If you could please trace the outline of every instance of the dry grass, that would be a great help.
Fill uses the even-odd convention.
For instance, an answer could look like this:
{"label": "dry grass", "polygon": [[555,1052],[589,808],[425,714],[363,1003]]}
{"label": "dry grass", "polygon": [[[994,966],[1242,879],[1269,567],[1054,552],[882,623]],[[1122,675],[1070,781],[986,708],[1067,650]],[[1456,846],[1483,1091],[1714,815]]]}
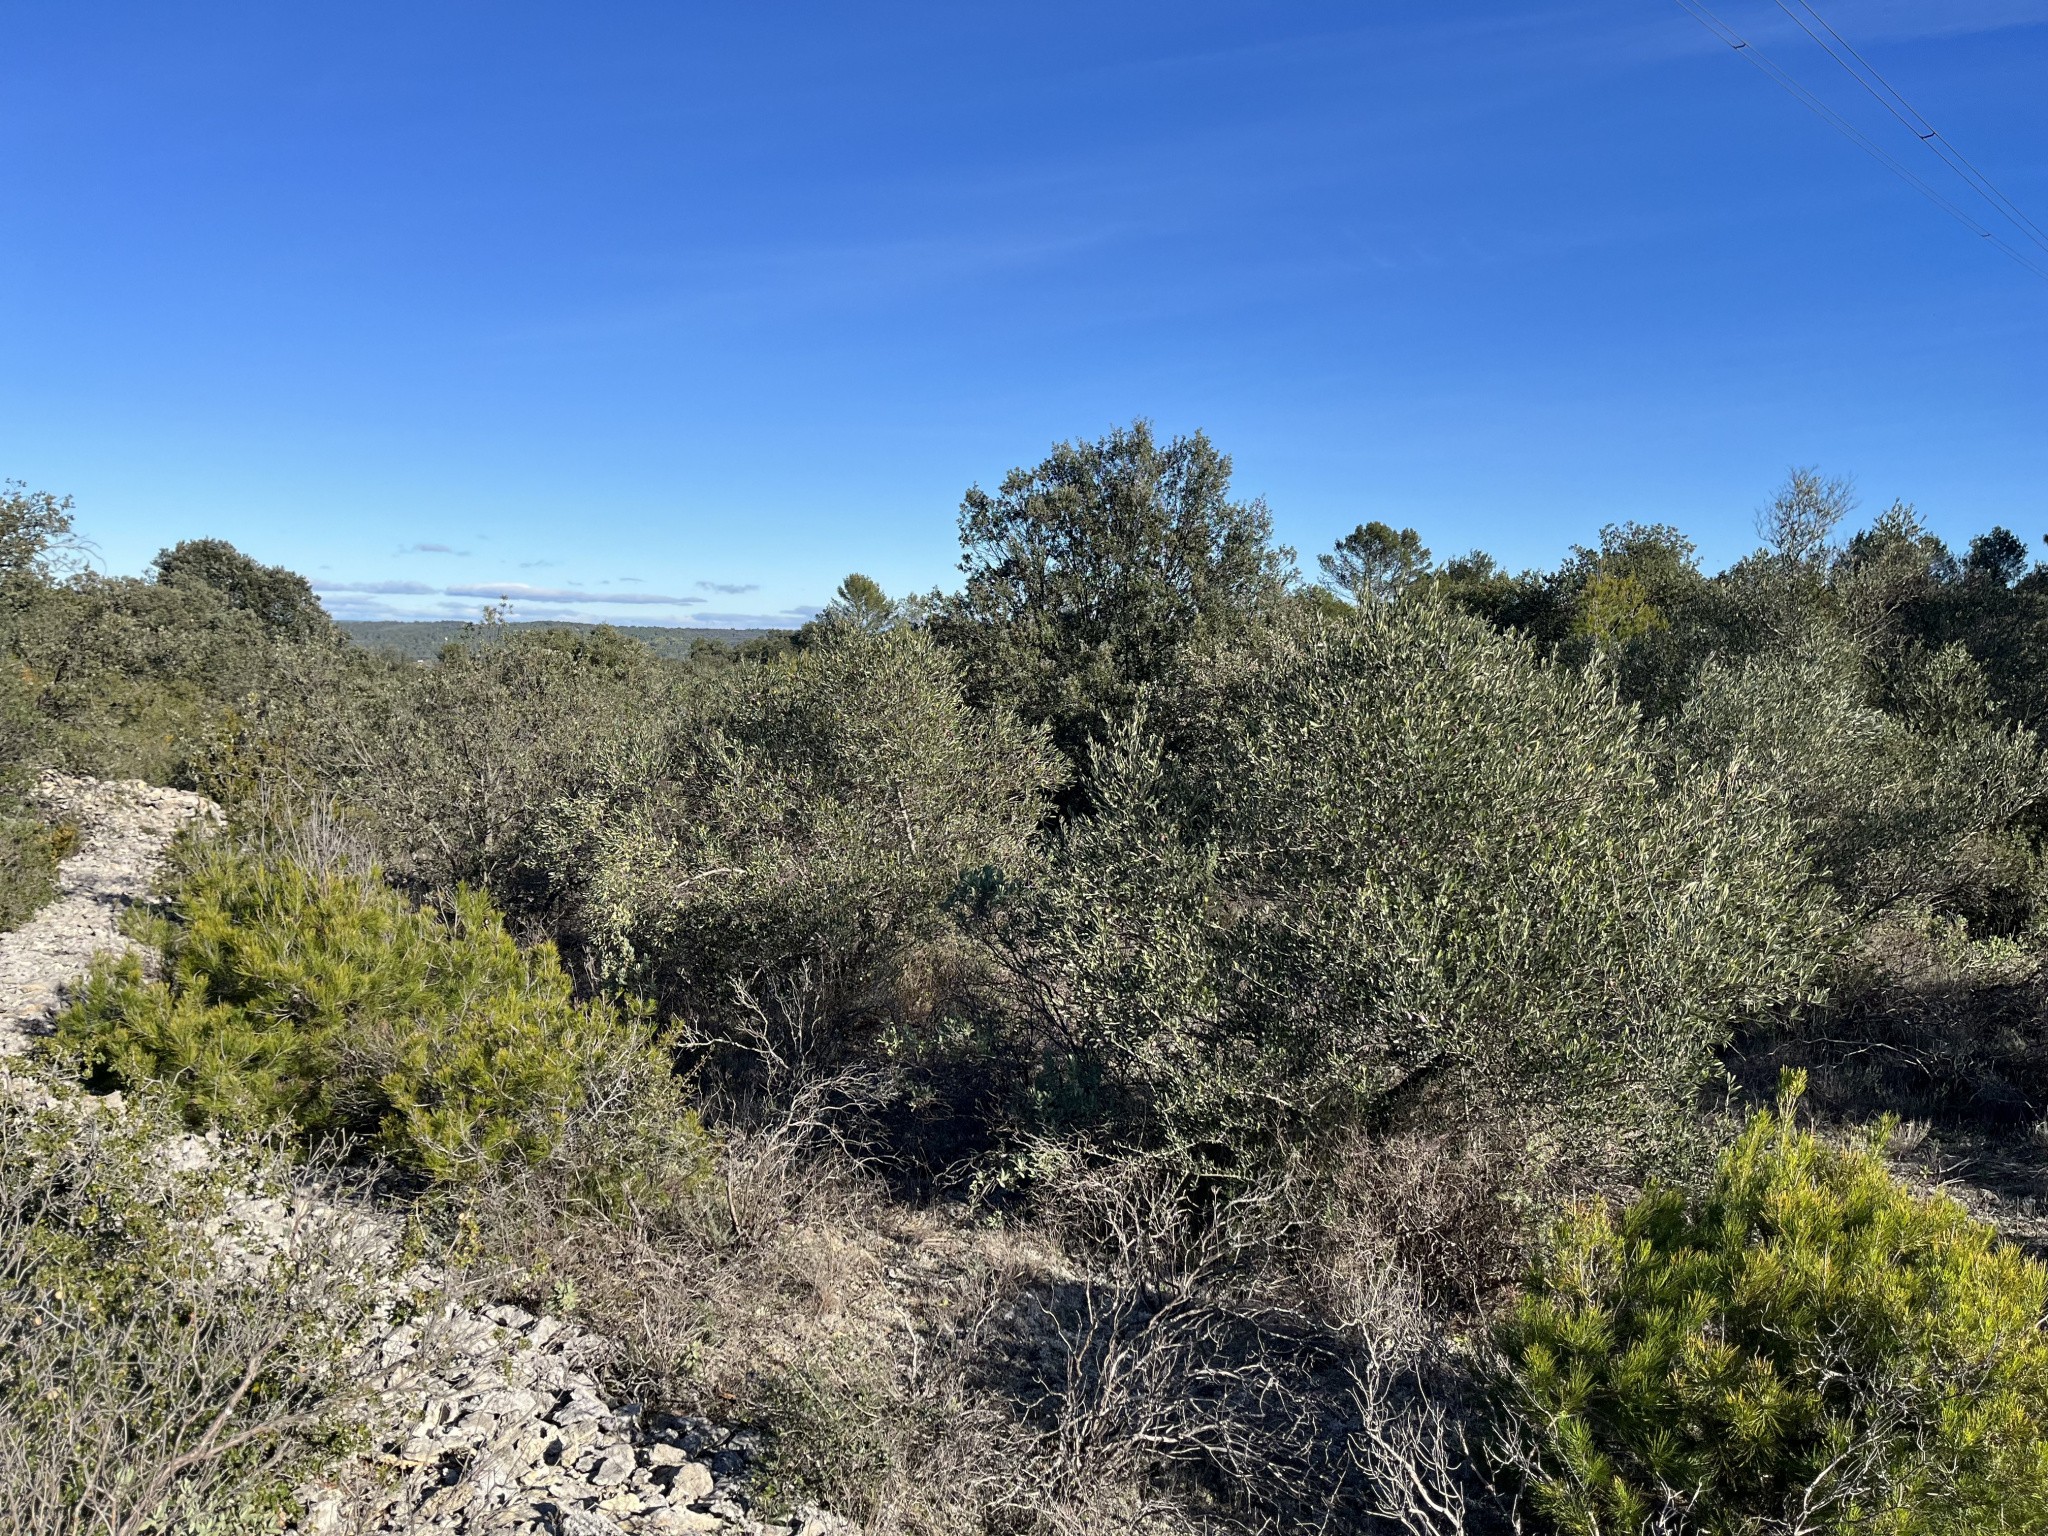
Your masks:
{"label": "dry grass", "polygon": [[12,1078],[0,1103],[0,1528],[43,1536],[127,1536],[164,1529],[273,1530],[295,1476],[327,1453],[362,1415],[367,1400],[356,1354],[381,1306],[397,1255],[364,1224],[337,1217],[336,1190],[310,1188],[303,1173],[289,1183],[275,1150],[195,1142],[146,1104],[115,1111],[90,1098]]}
{"label": "dry grass", "polygon": [[839,1073],[785,1083],[786,1096],[723,1105],[719,1186],[653,1221],[568,1211],[535,1183],[502,1186],[472,1220],[504,1290],[540,1305],[567,1304],[614,1343],[611,1384],[633,1399],[760,1427],[768,1438],[759,1491],[770,1505],[815,1501],[861,1520],[874,1536],[1233,1532],[1381,1528],[1435,1536],[1479,1527],[1482,1512],[1466,1449],[1466,1377],[1429,1301],[1491,1237],[1501,1247],[1500,1194],[1481,1157],[1430,1141],[1354,1146],[1327,1176],[1276,1180],[1232,1194],[1205,1193],[1166,1163],[1040,1147],[1035,1208],[1000,1219],[968,1205],[905,1205],[861,1154],[860,1122],[886,1089],[877,1078]]}

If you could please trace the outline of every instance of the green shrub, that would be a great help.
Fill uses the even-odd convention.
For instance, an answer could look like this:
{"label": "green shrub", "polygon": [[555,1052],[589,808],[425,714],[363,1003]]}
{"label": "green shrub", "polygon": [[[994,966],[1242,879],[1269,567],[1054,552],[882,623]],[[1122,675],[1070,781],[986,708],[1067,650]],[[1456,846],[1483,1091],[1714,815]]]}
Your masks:
{"label": "green shrub", "polygon": [[2000,724],[1982,672],[1960,647],[1906,651],[1893,667],[1890,707],[1873,697],[1864,659],[1851,644],[1817,633],[1787,647],[1739,662],[1714,659],[1702,667],[1676,724],[1677,742],[1689,758],[1711,764],[1747,763],[1782,792],[1809,848],[1851,909],[1866,918],[1916,903],[1965,916],[1977,927],[2007,933],[2025,926],[2041,901],[2040,861],[2024,819],[2048,797],[2048,765],[2031,730]]}
{"label": "green shrub", "polygon": [[1092,784],[1098,810],[1070,824],[1049,882],[1033,892],[988,889],[982,928],[1033,998],[1052,1046],[1051,1102],[1068,1113],[1125,1117],[1175,1140],[1236,1152],[1444,1104],[1569,1112],[1594,1138],[1634,1136],[1639,1151],[1668,1141],[1671,1109],[1690,1103],[1733,1019],[1800,995],[1826,952],[1831,926],[1783,813],[1739,770],[1667,779],[1633,709],[1597,678],[1539,661],[1528,646],[1438,602],[1401,600],[1333,616],[1305,612],[1244,644],[1192,660],[1150,714],[1099,755]]}
{"label": "green shrub", "polygon": [[2048,1524],[2048,1270],[2005,1246],[1950,1198],[1912,1194],[1888,1175],[1878,1141],[1835,1149],[1794,1126],[1795,1076],[1777,1111],[1754,1116],[1701,1199],[1657,1187],[1620,1214],[1595,1208],[1565,1221],[1503,1338],[1529,1500],[1558,1530],[1576,1535],[1686,1528],[1716,1535],[1767,1531],[1933,1533],[2039,1530]]}
{"label": "green shrub", "polygon": [[76,836],[76,828],[64,824],[53,828],[25,799],[13,793],[0,777],[0,934],[18,927],[55,896],[57,864]]}
{"label": "green shrub", "polygon": [[1193,640],[1227,635],[1282,606],[1292,573],[1292,553],[1271,544],[1272,517],[1261,499],[1232,499],[1232,462],[1201,433],[1161,442],[1141,419],[1097,440],[1059,443],[1038,466],[1013,468],[993,494],[972,486],[960,505],[962,591],[937,601],[930,632],[958,656],[971,700],[1010,705],[1027,722],[1049,726],[1053,741],[1080,766],[1105,719],[1123,713],[1171,668],[1178,649]]}
{"label": "green shrub", "polygon": [[388,875],[415,892],[444,899],[464,883],[485,890],[524,932],[554,930],[555,903],[576,872],[554,870],[533,846],[536,826],[556,805],[588,795],[608,772],[632,779],[649,770],[647,742],[685,702],[683,669],[661,662],[646,647],[610,632],[528,631],[490,622],[471,644],[450,643],[433,665],[413,665],[387,656],[298,648],[285,659],[286,683],[263,698],[243,723],[242,738],[216,753],[207,782],[227,792],[229,812],[261,812],[260,796],[288,783],[331,796],[375,849]]}
{"label": "green shrub", "polygon": [[[28,770],[42,744],[43,724],[36,715],[33,690],[20,670],[0,659],[0,933],[18,926],[53,895],[55,868],[61,848],[52,838],[52,830],[30,803],[26,791],[33,775]],[[7,608],[9,592],[0,585],[0,614]],[[6,520],[0,516],[0,550],[5,550]]]}
{"label": "green shrub", "polygon": [[58,1046],[76,1051],[106,1079],[123,1083],[164,1082],[196,1122],[245,1127],[283,1121],[311,1141],[364,1138],[405,1166],[440,1180],[461,1180],[502,1161],[537,1163],[583,1151],[623,1114],[642,1146],[614,1148],[616,1164],[661,1168],[665,1153],[686,1152],[699,1136],[694,1118],[678,1104],[670,1066],[641,1019],[603,1002],[579,1003],[551,948],[519,949],[484,895],[462,890],[448,916],[417,908],[369,874],[312,871],[298,864],[221,848],[193,853],[162,933],[166,979],[146,982],[133,959],[98,970],[58,1023]]}
{"label": "green shrub", "polygon": [[912,1409],[890,1383],[884,1365],[841,1342],[817,1347],[795,1365],[771,1371],[753,1387],[751,1408],[774,1431],[756,1476],[758,1494],[770,1508],[788,1510],[807,1500],[838,1510],[865,1511],[872,1507],[888,1478]]}
{"label": "green shrub", "polygon": [[912,961],[953,935],[944,906],[966,871],[992,866],[1014,871],[1036,860],[1033,838],[1057,772],[1042,735],[1002,709],[975,710],[964,704],[950,659],[923,634],[900,626],[871,634],[849,626],[828,630],[780,664],[739,668],[721,688],[678,712],[643,750],[621,753],[584,794],[561,794],[540,818],[535,860],[559,893],[554,906],[577,951],[600,976],[657,989],[693,1021],[712,1027],[732,1011],[734,983],[744,982],[776,1011],[801,1013],[814,1044],[838,1046],[892,1017],[912,1024],[926,1012]]}

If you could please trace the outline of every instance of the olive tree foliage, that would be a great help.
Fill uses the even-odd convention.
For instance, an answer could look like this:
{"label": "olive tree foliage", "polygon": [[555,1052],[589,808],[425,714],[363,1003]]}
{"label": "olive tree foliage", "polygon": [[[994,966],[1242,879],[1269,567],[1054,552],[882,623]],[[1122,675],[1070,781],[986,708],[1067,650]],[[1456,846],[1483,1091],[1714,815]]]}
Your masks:
{"label": "olive tree foliage", "polygon": [[1852,536],[1837,563],[1833,581],[1853,631],[1888,655],[1914,645],[1962,645],[1983,669],[1991,695],[2006,718],[2038,728],[2048,717],[2048,565],[2028,563],[2026,545],[2010,531],[1998,526],[1974,538],[1960,558],[1927,529],[1912,507],[1898,502],[1867,529]]}
{"label": "olive tree foliage", "polygon": [[250,744],[253,778],[291,778],[301,795],[324,796],[395,878],[445,900],[462,884],[486,888],[526,935],[552,937],[589,984],[630,984],[709,1029],[754,1004],[804,1013],[805,1028],[836,1029],[879,1018],[900,982],[906,957],[948,930],[944,904],[967,870],[1023,867],[1056,770],[1042,736],[1003,709],[973,710],[963,700],[950,658],[918,629],[824,626],[798,651],[709,673],[667,664],[617,635],[514,635],[448,651],[436,667],[353,668],[342,678],[307,682],[324,702],[300,716],[281,702]]}
{"label": "olive tree foliage", "polygon": [[907,966],[952,931],[945,906],[967,872],[1031,868],[1034,832],[1059,773],[1043,735],[1000,706],[978,711],[964,702],[950,658],[920,630],[834,630],[779,665],[735,670],[726,687],[675,713],[639,756],[618,756],[581,792],[551,802],[538,835],[538,862],[559,885],[560,922],[598,977],[635,982],[705,1024],[766,1010],[825,1048],[848,1033],[919,1012]]}
{"label": "olive tree foliage", "polygon": [[1232,497],[1231,461],[1199,433],[1160,442],[1143,420],[1093,441],[1061,443],[1037,466],[1013,470],[994,493],[971,488],[960,508],[962,590],[936,603],[930,629],[959,657],[969,699],[1010,704],[1027,722],[1048,724],[1058,745],[1078,764],[1103,721],[1127,710],[1170,666],[1176,649],[1189,642],[1230,633],[1277,606],[1290,585],[1291,554],[1272,545],[1271,517],[1263,502]]}
{"label": "olive tree foliage", "polygon": [[984,889],[978,929],[1027,987],[1051,1046],[1048,1103],[1228,1160],[1271,1142],[1396,1119],[1436,1103],[1531,1114],[1626,1141],[1696,1091],[1734,1020],[1801,996],[1828,949],[1835,925],[1782,808],[1741,763],[1664,775],[1657,748],[1607,681],[1542,661],[1526,644],[1440,602],[1425,600],[1292,616],[1191,660],[1143,715],[1097,752],[1097,813],[1067,826],[1048,880],[1030,890]]}
{"label": "olive tree foliage", "polygon": [[536,830],[555,802],[585,793],[605,775],[631,774],[652,764],[663,718],[687,698],[693,679],[680,667],[664,667],[646,648],[609,630],[521,632],[490,621],[475,645],[450,644],[432,666],[413,666],[381,657],[300,653],[293,674],[267,696],[241,741],[229,744],[215,761],[212,787],[235,808],[289,822],[331,806],[366,844],[390,877],[422,895],[445,900],[464,885],[487,889],[529,938],[550,929],[563,880],[539,859]]}
{"label": "olive tree foliage", "polygon": [[1777,786],[1812,853],[1852,910],[1866,917],[1911,905],[1961,915],[1981,926],[2008,931],[2026,920],[2039,898],[2039,860],[2024,829],[2024,817],[2048,797],[2048,765],[2031,730],[2001,723],[1980,668],[1960,646],[1910,649],[1892,666],[1888,701],[1875,697],[1863,655],[1840,635],[1819,630],[1795,645],[1739,660],[1711,660],[1703,667],[1673,731],[1680,754],[1697,764],[1746,767]]}
{"label": "olive tree foliage", "polygon": [[[1744,762],[1777,784],[1815,859],[1856,914],[1871,918],[1903,907],[1962,917],[1978,930],[2011,933],[2031,922],[2042,895],[2041,861],[2028,825],[2048,799],[2048,764],[2032,731],[2011,721],[1989,671],[1943,622],[1971,578],[1905,504],[1896,504],[1844,544],[1835,535],[1855,504],[1848,482],[1797,469],[1759,521],[1767,546],[1720,577],[1719,586],[1740,619],[1729,626],[1733,640],[1697,664],[1672,725],[1675,748],[1686,761],[1719,765]],[[2000,540],[1980,541],[1978,581],[2001,580],[2022,560]]]}

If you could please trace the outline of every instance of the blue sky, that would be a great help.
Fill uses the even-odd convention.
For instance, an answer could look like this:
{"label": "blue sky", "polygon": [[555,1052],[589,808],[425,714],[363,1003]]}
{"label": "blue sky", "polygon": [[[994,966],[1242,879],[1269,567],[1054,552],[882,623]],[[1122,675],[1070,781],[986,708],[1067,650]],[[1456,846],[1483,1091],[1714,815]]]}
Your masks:
{"label": "blue sky", "polygon": [[[0,0],[0,475],[71,495],[109,570],[134,571],[175,538],[215,535],[311,575],[346,616],[460,615],[507,591],[521,614],[710,623],[787,620],[858,568],[900,591],[951,580],[959,494],[1066,439],[1147,415],[1165,432],[1207,429],[1304,559],[1365,518],[1415,525],[1440,556],[1483,545],[1512,564],[1545,563],[1619,518],[1677,521],[1718,565],[1748,547],[1754,510],[1794,462],[1854,475],[1872,510],[1903,496],[1951,538],[2003,521],[2034,543],[2048,530],[2048,283],[2008,262],[1845,142],[1665,0],[1506,4],[870,4],[34,3]],[[2048,0],[1813,0],[1947,137],[2048,226]],[[1911,163],[1946,174],[1765,0],[1715,0],[1714,9]]]}

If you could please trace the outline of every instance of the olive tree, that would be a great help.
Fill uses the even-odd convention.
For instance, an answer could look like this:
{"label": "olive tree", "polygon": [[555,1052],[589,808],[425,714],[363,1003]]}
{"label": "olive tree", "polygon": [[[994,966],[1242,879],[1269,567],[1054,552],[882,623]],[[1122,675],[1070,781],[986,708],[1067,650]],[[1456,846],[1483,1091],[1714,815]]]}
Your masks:
{"label": "olive tree", "polygon": [[563,934],[603,979],[630,979],[708,1027],[733,1017],[739,995],[801,1015],[804,1030],[834,1039],[919,1012],[904,966],[952,932],[946,906],[965,874],[987,868],[1020,871],[1035,859],[1033,836],[1058,772],[1042,734],[1003,709],[976,710],[965,703],[949,657],[918,629],[832,629],[777,664],[740,667],[609,760],[581,791],[552,800],[537,831],[535,863],[557,887]]}
{"label": "olive tree", "polygon": [[1827,950],[1834,924],[1787,814],[1740,762],[1665,775],[1656,746],[1608,682],[1540,659],[1528,645],[1438,601],[1297,614],[1189,662],[1151,711],[1097,753],[1098,812],[1067,827],[1049,880],[1031,889],[985,887],[979,929],[1025,985],[1052,1051],[1047,1106],[1231,1158],[1276,1141],[1377,1121],[1435,1102],[1564,1113],[1621,1137],[1695,1092],[1735,1019],[1801,995]]}

